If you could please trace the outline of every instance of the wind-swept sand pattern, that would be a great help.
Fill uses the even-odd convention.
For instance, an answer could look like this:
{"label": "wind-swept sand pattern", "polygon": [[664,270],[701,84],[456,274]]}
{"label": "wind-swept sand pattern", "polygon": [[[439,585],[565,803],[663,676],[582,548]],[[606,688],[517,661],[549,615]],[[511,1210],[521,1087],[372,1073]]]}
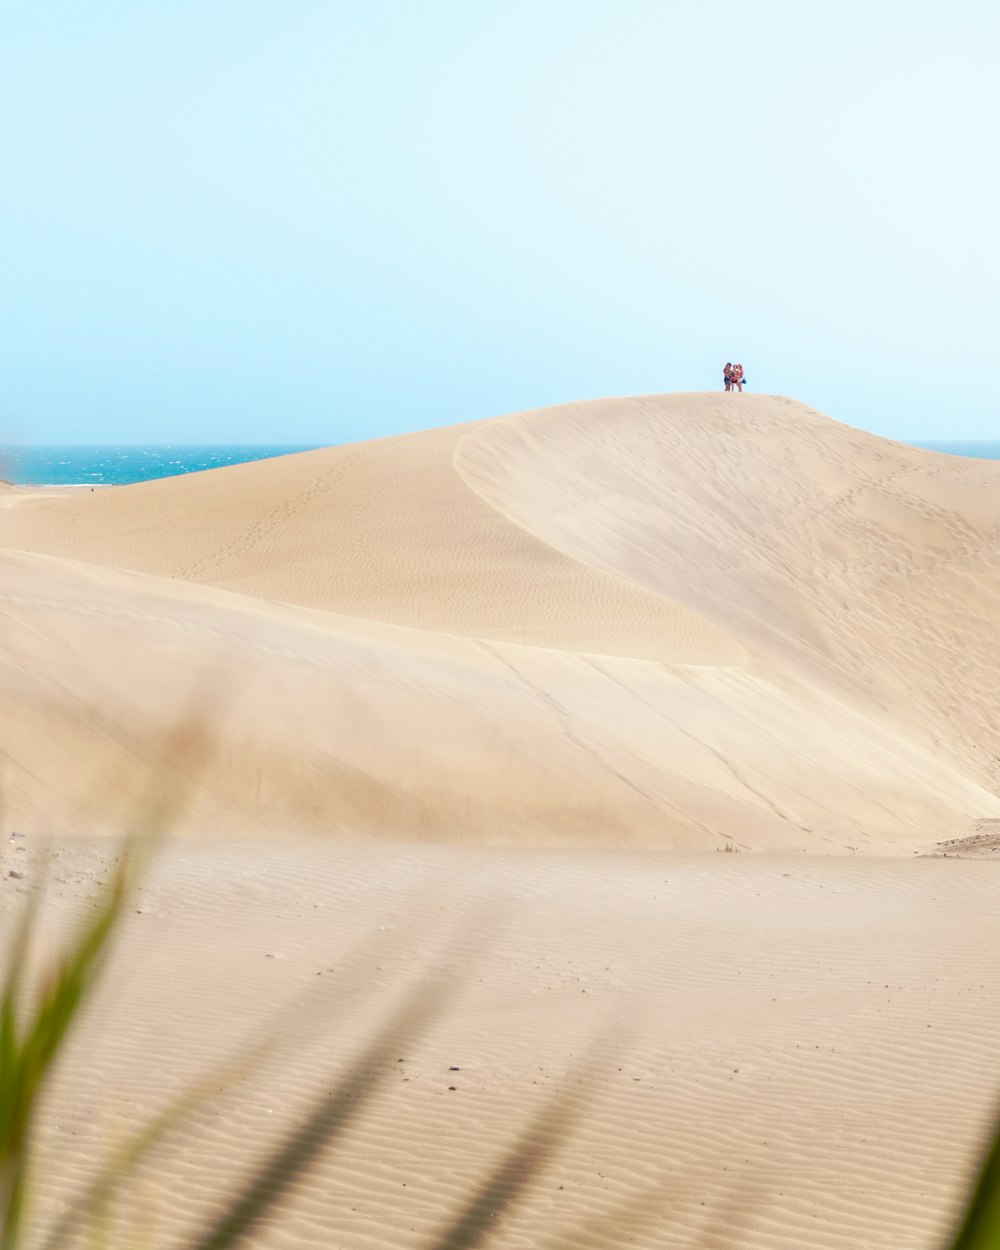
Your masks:
{"label": "wind-swept sand pattern", "polygon": [[742,660],[742,650],[724,633],[666,599],[566,557],[507,520],[466,487],[453,466],[454,445],[468,427],[454,427],[375,442],[294,455],[75,497],[23,499],[21,509],[7,519],[6,544],[215,586],[267,600],[333,610],[342,614],[446,633],[685,663],[728,664]]}
{"label": "wind-swept sand pattern", "polygon": [[[269,1246],[419,1247],[547,1101],[560,1094],[584,1098],[564,1143],[501,1230],[500,1246],[564,1245],[584,1248],[602,1213],[617,1208],[612,1245],[709,1247],[931,1250],[938,1242],[994,1104],[1000,975],[995,866],[972,861],[525,851],[303,843],[291,839],[232,845],[180,843],[164,856],[137,901],[100,1003],[78,1037],[54,1098],[45,1154],[61,1161],[44,1188],[48,1202],[90,1173],[96,1153],[192,1079],[277,1024],[281,1041],[272,1054],[178,1136],[174,1149],[145,1170],[132,1207],[165,1233],[200,1224],[233,1178],[340,1073],[406,988],[437,970],[448,992],[424,1037],[401,1040],[378,1096],[342,1145],[301,1184],[284,1217],[254,1244]],[[55,847],[51,910],[64,914],[109,861],[107,850]]]}
{"label": "wind-swept sand pattern", "polygon": [[[267,1140],[430,963],[463,992],[410,1048],[341,1164],[325,1162],[262,1247],[416,1245],[550,1091],[578,1088],[580,1056],[609,1019],[623,1021],[568,1145],[512,1220],[503,1245],[526,1246],[641,1190],[632,1245],[727,1245],[716,1223],[739,1219],[732,1245],[932,1248],[995,1097],[993,1040],[1000,1022],[996,864],[954,861],[965,845],[993,856],[1000,746],[1000,464],[940,456],[863,434],[784,398],[681,394],[595,401],[99,492],[0,494],[0,733],[6,825],[2,897],[13,904],[38,878],[32,849],[53,834],[51,921],[58,928],[113,852],[63,836],[113,831],[154,780],[178,792],[177,843],[165,853],[119,952],[107,998],[79,1040],[47,1142],[74,1176],[91,1166],[95,1125],[139,1122],[144,1110],[306,988],[363,1000],[346,1023],[316,1024],[325,1007],[305,1007],[299,1038],[197,1129],[147,1186],[177,1189],[185,1204],[150,1203],[174,1229],[212,1205],[245,1140]],[[170,731],[184,715],[197,721],[197,755]],[[484,914],[499,926],[484,947],[477,932]]]}
{"label": "wind-swept sand pattern", "polygon": [[[87,628],[89,655],[107,657],[82,675],[66,639],[58,652],[90,686],[56,709],[66,744],[94,716],[112,717],[123,697],[134,707],[163,708],[162,693],[142,695],[143,681],[181,691],[224,651],[239,676],[241,746],[225,736],[232,769],[215,805],[242,818],[267,793],[266,814],[360,831],[497,841],[580,839],[710,848],[726,837],[753,849],[922,849],[1000,812],[992,787],[999,749],[991,695],[999,599],[996,553],[998,465],[924,453],[857,432],[790,402],[743,395],[600,401],[369,444],[304,454],[91,494],[25,497],[0,515],[0,541],[9,548],[60,556],[64,563],[19,564],[22,591],[7,598],[11,631],[22,625],[19,684],[57,681],[59,661],[29,654],[52,644],[53,630]],[[167,582],[106,571],[100,579],[65,560],[143,571]],[[7,749],[16,761],[30,750],[21,735]],[[239,594],[212,598],[194,582]],[[415,752],[412,725],[430,729]],[[155,672],[141,657],[155,645]],[[135,657],[127,685],[117,674]],[[131,751],[134,723],[119,746]]]}
{"label": "wind-swept sand pattern", "polygon": [[[3,724],[3,751],[12,765],[8,804],[19,827],[60,832],[95,818],[81,807],[96,775],[111,775],[122,795],[140,794],[162,765],[160,738],[184,714],[218,719],[218,749],[207,753],[177,826],[206,833],[263,828],[496,843],[642,845],[714,849],[730,840],[749,849],[914,849],[966,832],[969,821],[1000,810],[992,796],[931,755],[837,701],[800,687],[795,698],[742,667],[679,667],[458,638],[310,613],[159,578],[10,552],[3,556],[4,670],[10,716]],[[210,709],[203,709],[198,692],[209,679],[220,693]]]}
{"label": "wind-swept sand pattern", "polygon": [[722,396],[668,396],[597,402],[520,415],[465,435],[455,457],[462,475],[487,501],[558,549],[666,595],[725,627],[774,678],[795,673],[838,692],[923,740],[995,788],[1000,771],[1000,726],[995,715],[1000,617],[1000,462],[957,458],[898,444],[843,426],[788,399]]}

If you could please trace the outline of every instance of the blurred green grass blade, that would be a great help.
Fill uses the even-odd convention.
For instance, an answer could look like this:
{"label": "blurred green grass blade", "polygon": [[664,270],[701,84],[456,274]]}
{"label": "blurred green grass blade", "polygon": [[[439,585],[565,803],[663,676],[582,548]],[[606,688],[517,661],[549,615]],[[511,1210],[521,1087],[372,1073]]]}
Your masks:
{"label": "blurred green grass blade", "polygon": [[179,1123],[188,1117],[202,1102],[201,1091],[187,1092],[128,1139],[103,1166],[98,1174],[52,1229],[42,1244],[41,1250],[60,1250],[82,1229],[89,1225],[100,1224],[112,1200],[133,1170],[169,1133]]}
{"label": "blurred green grass blade", "polygon": [[0,1169],[6,1161],[6,1149],[13,1127],[19,1087],[20,1048],[17,1009],[21,982],[26,964],[34,905],[29,905],[12,943],[0,1006]]}
{"label": "blurred green grass blade", "polygon": [[516,1201],[526,1187],[541,1171],[569,1134],[576,1118],[577,1100],[575,1096],[560,1096],[549,1103],[487,1177],[468,1202],[431,1244],[430,1250],[471,1250],[494,1230],[504,1212]]}
{"label": "blurred green grass blade", "polygon": [[23,1080],[27,1082],[21,1094],[24,1110],[32,1109],[39,1085],[47,1075],[74,1019],[96,980],[109,939],[121,914],[126,888],[126,870],[123,864],[117,873],[108,896],[99,906],[97,915],[64,959],[52,978],[20,1047]]}
{"label": "blurred green grass blade", "polygon": [[993,1135],[978,1174],[965,1211],[955,1236],[948,1244],[947,1250],[1000,1250],[1000,1119],[994,1126]]}
{"label": "blurred green grass blade", "polygon": [[325,1147],[340,1134],[363,1109],[394,1066],[388,1060],[403,1046],[413,1041],[439,1009],[440,997],[424,985],[416,988],[378,1033],[356,1062],[360,1075],[349,1073],[288,1137],[237,1195],[228,1209],[204,1235],[189,1243],[188,1250],[228,1250],[239,1245],[264,1219]]}
{"label": "blurred green grass blade", "polygon": [[[635,1194],[630,1193],[624,1198],[582,1222],[563,1228],[536,1244],[535,1250],[564,1250],[568,1245],[575,1250],[607,1250],[611,1247],[632,1243],[637,1235],[644,1232],[660,1217],[667,1195],[666,1186],[661,1184]],[[699,1250],[709,1250],[706,1244],[699,1246]]]}
{"label": "blurred green grass blade", "polygon": [[14,1250],[19,1243],[24,1214],[26,1191],[27,1135],[25,1130],[24,1097],[24,1059],[18,1013],[22,982],[26,973],[35,921],[39,904],[37,895],[31,895],[8,953],[3,995],[0,1005],[0,1250]]}
{"label": "blurred green grass blade", "polygon": [[15,1079],[19,1064],[20,1046],[17,1013],[21,985],[26,969],[32,932],[38,905],[38,896],[29,896],[28,904],[18,926],[8,954],[3,993],[0,999],[0,1161],[3,1157],[3,1144],[12,1123],[12,1108],[16,1105],[18,1083]]}
{"label": "blurred green grass blade", "polygon": [[40,1094],[70,1027],[96,978],[106,946],[121,912],[126,889],[126,865],[122,863],[106,899],[99,904],[97,914],[65,956],[41,998],[30,1023],[21,1029],[18,1020],[18,998],[29,955],[31,933],[37,917],[37,904],[30,903],[12,948],[0,1010],[0,1234],[0,1250],[15,1250],[20,1243],[26,1196],[28,1159],[33,1126],[37,1117]]}
{"label": "blurred green grass blade", "polygon": [[40,1250],[59,1250],[83,1228],[99,1219],[135,1168],[179,1125],[210,1104],[219,1093],[230,1089],[256,1067],[277,1042],[276,1036],[269,1030],[264,1036],[253,1041],[238,1058],[227,1061],[221,1068],[214,1070],[185,1090],[160,1112],[129,1136],[104,1164],[94,1178],[72,1203],[41,1244]]}

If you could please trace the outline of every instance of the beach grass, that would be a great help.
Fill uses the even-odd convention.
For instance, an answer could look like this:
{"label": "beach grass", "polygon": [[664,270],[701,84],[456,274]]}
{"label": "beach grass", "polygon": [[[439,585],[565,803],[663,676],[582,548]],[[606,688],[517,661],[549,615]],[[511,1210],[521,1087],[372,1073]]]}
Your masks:
{"label": "beach grass", "polygon": [[974,1183],[969,1192],[964,1212],[952,1237],[947,1244],[947,1250],[1000,1250],[1000,1121],[997,1122]]}
{"label": "beach grass", "polygon": [[123,861],[107,894],[97,909],[97,914],[57,966],[47,973],[27,1021],[22,1018],[31,941],[37,917],[37,896],[32,897],[16,933],[10,953],[0,1005],[0,1247],[4,1250],[17,1250],[22,1243],[27,1205],[31,1153],[41,1094],[71,1028],[100,971],[110,939],[117,926],[126,890],[127,864]]}
{"label": "beach grass", "polygon": [[[98,1167],[96,1175],[50,1227],[41,1229],[33,1217],[34,1151],[44,1092],[76,1022],[92,997],[137,880],[136,860],[145,861],[144,848],[132,844],[121,857],[112,881],[98,896],[86,924],[52,965],[32,975],[32,953],[40,909],[41,893],[31,894],[9,950],[0,1009],[0,1250],[66,1250],[85,1234],[100,1244],[111,1213],[120,1226],[123,1213],[115,1208],[125,1184],[138,1165],[224,1081],[246,1068],[246,1055],[183,1094],[133,1134]],[[443,992],[425,980],[412,988],[365,1044],[349,1074],[334,1082],[326,1097],[317,1101],[233,1195],[210,1225],[184,1242],[184,1250],[226,1250],[240,1245],[275,1212],[295,1182],[356,1120],[393,1070],[397,1050],[413,1042],[444,1007]],[[471,1250],[485,1241],[503,1211],[510,1208],[567,1134],[571,1113],[569,1100],[560,1096],[550,1102],[461,1207],[447,1216],[428,1250]],[[269,1045],[267,1041],[250,1047],[250,1061]]]}

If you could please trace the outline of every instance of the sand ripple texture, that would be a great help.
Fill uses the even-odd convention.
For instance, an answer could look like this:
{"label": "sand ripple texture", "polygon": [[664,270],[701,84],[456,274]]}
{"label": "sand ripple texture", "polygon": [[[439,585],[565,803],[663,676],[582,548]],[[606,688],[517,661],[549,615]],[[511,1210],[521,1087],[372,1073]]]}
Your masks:
{"label": "sand ripple texture", "polygon": [[[200,833],[265,829],[505,844],[640,845],[678,848],[913,853],[998,818],[997,629],[1000,624],[1000,464],[936,455],[863,434],[786,399],[743,395],[679,395],[596,401],[93,493],[5,492],[0,512],[0,685],[8,714],[0,727],[11,819],[36,833],[115,822],[114,804],[89,802],[96,770],[125,804],[155,776],[187,780],[177,824]],[[192,705],[204,736],[195,777],[164,733]]]}
{"label": "sand ripple texture", "polygon": [[[91,494],[0,490],[0,787],[0,949],[33,891],[42,889],[48,940],[69,932],[114,863],[116,833],[165,789],[180,837],[164,848],[131,907],[107,977],[58,1074],[43,1121],[40,1211],[55,1214],[105,1150],[205,1071],[218,1072],[217,1094],[139,1175],[111,1245],[174,1245],[218,1211],[227,1191],[309,1105],[345,1078],[378,1077],[378,1091],[337,1147],[302,1179],[280,1219],[253,1234],[256,1250],[405,1250],[422,1246],[551,1098],[569,1109],[555,1153],[498,1228],[498,1248],[935,1250],[953,1213],[996,1099],[1000,997],[998,736],[1000,464],[940,456],[876,439],[780,397],[684,395],[597,401]],[[369,1074],[357,1056],[403,995],[415,987],[428,1006],[427,1025]],[[238,1068],[231,1056],[273,1035],[257,1064]]]}
{"label": "sand ripple texture", "polygon": [[[42,1208],[51,1212],[91,1175],[102,1152],[206,1069],[218,1070],[220,1092],[146,1169],[130,1194],[122,1245],[135,1245],[137,1219],[160,1246],[205,1223],[247,1167],[344,1074],[359,1075],[358,1050],[409,987],[444,985],[422,1035],[403,1039],[379,1071],[380,1089],[339,1145],[303,1178],[282,1216],[250,1240],[259,1249],[421,1247],[535,1115],[553,1099],[574,1100],[554,1154],[498,1229],[500,1247],[704,1247],[929,1250],[937,1246],[976,1154],[994,1098],[1000,1007],[1000,933],[992,866],[970,861],[483,850],[256,840],[234,855],[231,844],[179,843],[162,857],[138,896],[108,979],[52,1091],[44,1135]],[[48,848],[50,923],[64,928],[112,859],[108,842]],[[276,1044],[251,1068],[236,1071],[226,1058],[271,1032]],[[8,925],[20,896],[1,883]]]}

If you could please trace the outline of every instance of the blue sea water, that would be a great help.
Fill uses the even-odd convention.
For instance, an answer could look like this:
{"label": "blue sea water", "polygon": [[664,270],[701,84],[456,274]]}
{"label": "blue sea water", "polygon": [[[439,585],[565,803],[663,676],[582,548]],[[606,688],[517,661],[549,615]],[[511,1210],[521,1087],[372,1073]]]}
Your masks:
{"label": "blue sea water", "polygon": [[70,445],[0,447],[0,478],[21,486],[123,485],[268,458],[313,449],[309,445]]}
{"label": "blue sea water", "polygon": [[918,442],[913,445],[930,450],[966,457],[986,459],[1000,459],[1000,441],[972,440],[964,441],[930,442]]}
{"label": "blue sea water", "polygon": [[[65,446],[25,446],[0,448],[0,478],[22,486],[121,485],[194,472],[314,449],[310,445],[69,445]],[[1000,441],[967,441],[921,442],[913,445],[961,456],[1000,460]]]}

